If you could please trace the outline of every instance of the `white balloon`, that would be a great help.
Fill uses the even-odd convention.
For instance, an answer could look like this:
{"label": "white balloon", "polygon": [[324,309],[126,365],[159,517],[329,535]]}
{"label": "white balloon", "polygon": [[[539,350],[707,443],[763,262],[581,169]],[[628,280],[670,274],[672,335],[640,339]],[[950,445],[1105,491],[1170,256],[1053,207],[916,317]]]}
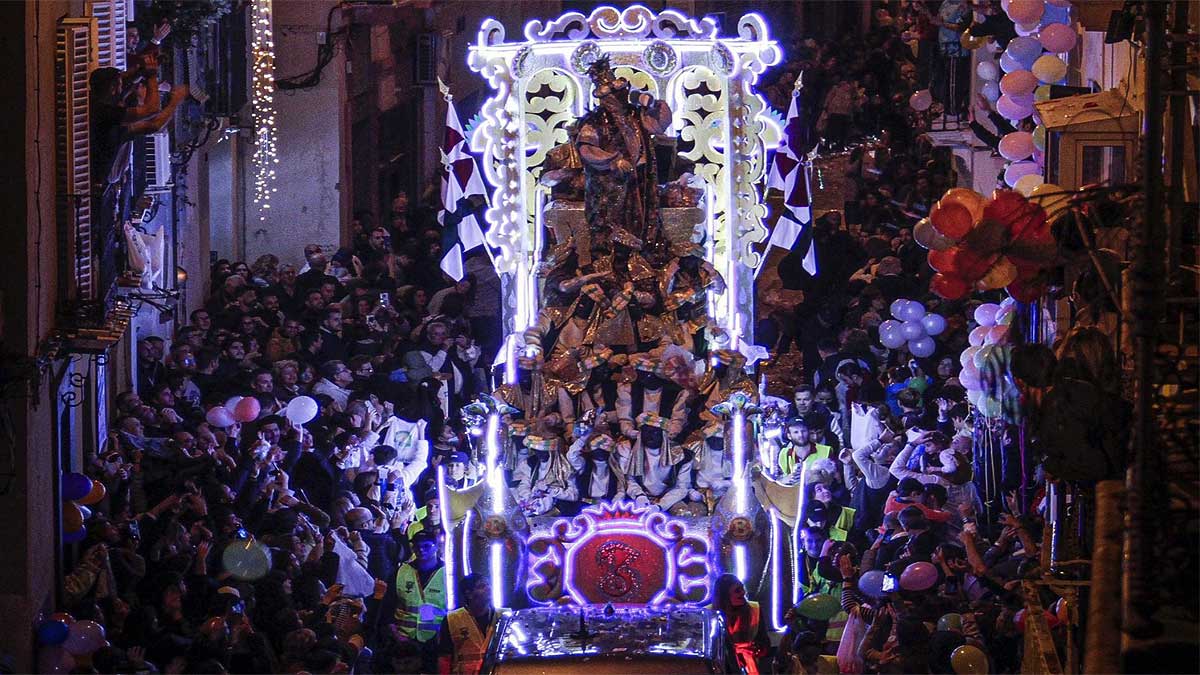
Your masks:
{"label": "white balloon", "polygon": [[295,424],[303,425],[316,417],[319,411],[316,401],[310,397],[306,396],[298,396],[290,401],[287,406],[285,412],[285,416]]}

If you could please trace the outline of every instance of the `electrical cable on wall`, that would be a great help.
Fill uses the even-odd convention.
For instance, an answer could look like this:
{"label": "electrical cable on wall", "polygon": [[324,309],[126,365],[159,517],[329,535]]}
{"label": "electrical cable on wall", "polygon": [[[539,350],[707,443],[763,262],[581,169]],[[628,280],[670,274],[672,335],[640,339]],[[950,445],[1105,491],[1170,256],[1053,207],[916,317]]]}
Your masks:
{"label": "electrical cable on wall", "polygon": [[318,46],[317,63],[311,70],[295,76],[276,79],[275,83],[277,88],[281,90],[299,90],[315,87],[320,83],[323,70],[331,63],[336,51],[334,35],[332,31],[332,21],[334,12],[342,7],[341,3],[331,7],[327,14],[325,31],[326,39],[324,43]]}

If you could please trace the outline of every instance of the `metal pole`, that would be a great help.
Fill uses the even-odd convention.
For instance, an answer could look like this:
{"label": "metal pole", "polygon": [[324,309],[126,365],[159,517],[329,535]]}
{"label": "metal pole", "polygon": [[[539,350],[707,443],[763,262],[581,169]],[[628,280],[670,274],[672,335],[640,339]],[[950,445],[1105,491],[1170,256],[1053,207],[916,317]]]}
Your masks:
{"label": "metal pole", "polygon": [[1154,541],[1155,497],[1161,486],[1158,468],[1160,464],[1152,454],[1162,452],[1156,442],[1153,402],[1153,365],[1165,270],[1163,213],[1164,199],[1162,181],[1164,96],[1161,72],[1167,3],[1149,1],[1145,5],[1145,105],[1142,140],[1143,213],[1134,234],[1135,244],[1132,263],[1134,371],[1133,393],[1134,415],[1131,438],[1130,462],[1127,474],[1127,507],[1123,546],[1125,567],[1122,582],[1122,628],[1124,640],[1149,637],[1158,632],[1152,619],[1153,601],[1150,591],[1151,546]]}
{"label": "metal pole", "polygon": [[1170,112],[1170,172],[1169,211],[1167,247],[1167,274],[1170,281],[1176,281],[1182,253],[1182,232],[1185,225],[1183,212],[1185,203],[1184,166],[1188,152],[1187,144],[1191,142],[1187,127],[1188,121],[1187,64],[1187,39],[1189,2],[1185,0],[1176,0],[1170,45],[1171,81]]}
{"label": "metal pole", "polygon": [[1113,590],[1118,587],[1120,578],[1122,527],[1120,508],[1121,495],[1124,487],[1120,480],[1100,481],[1096,487],[1095,516],[1095,533],[1087,614],[1083,673],[1114,673],[1120,671],[1120,602]]}

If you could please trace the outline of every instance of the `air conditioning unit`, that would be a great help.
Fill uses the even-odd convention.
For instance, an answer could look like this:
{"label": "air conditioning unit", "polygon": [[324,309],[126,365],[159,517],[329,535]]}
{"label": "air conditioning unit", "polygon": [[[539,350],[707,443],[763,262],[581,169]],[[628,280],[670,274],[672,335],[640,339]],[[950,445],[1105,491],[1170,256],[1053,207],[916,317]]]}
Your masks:
{"label": "air conditioning unit", "polygon": [[145,146],[145,194],[158,194],[169,192],[173,186],[170,156],[170,137],[168,131],[164,130],[150,135]]}
{"label": "air conditioning unit", "polygon": [[415,66],[414,81],[419,84],[436,84],[438,75],[437,71],[439,44],[439,35],[435,33],[423,33],[418,36],[417,47],[415,57]]}

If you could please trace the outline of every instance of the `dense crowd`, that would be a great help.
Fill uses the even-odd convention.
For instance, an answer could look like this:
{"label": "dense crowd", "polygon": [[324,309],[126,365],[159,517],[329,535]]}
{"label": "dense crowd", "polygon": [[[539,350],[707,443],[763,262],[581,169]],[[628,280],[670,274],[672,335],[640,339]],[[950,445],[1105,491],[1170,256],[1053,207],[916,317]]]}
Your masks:
{"label": "dense crowd", "polygon": [[[499,340],[499,283],[485,256],[469,256],[465,280],[454,284],[439,273],[444,231],[399,195],[386,225],[355,218],[352,246],[330,254],[308,246],[300,270],[266,254],[253,263],[219,261],[213,268],[210,298],[168,342],[154,337],[139,340],[135,390],[118,395],[112,433],[86,470],[107,489],[89,517],[79,559],[65,581],[66,612],[105,625],[107,643],[76,667],[87,672],[448,672],[453,643],[444,622],[446,590],[435,475],[443,466],[450,486],[466,487],[480,476],[460,410],[488,387]],[[835,653],[845,672],[962,672],[951,654],[985,655],[993,672],[1016,672],[1020,667],[1022,579],[1039,573],[1044,487],[1018,460],[1018,433],[976,420],[957,377],[977,303],[941,301],[929,295],[925,252],[912,241],[912,226],[956,180],[949,160],[919,136],[926,118],[906,106],[910,92],[928,85],[935,62],[925,51],[932,14],[913,9],[898,20],[882,14],[866,39],[797,42],[766,95],[782,110],[801,71],[820,132],[830,148],[849,147],[849,179],[855,190],[842,211],[822,215],[813,228],[820,275],[800,273],[800,250],[781,263],[783,283],[803,293],[803,302],[765,302],[760,332],[776,357],[798,351],[807,382],[781,396],[758,401],[776,420],[760,479],[805,491],[796,561],[806,597],[787,614],[788,629],[774,654],[738,580],[722,577],[714,595],[742,652],[777,672],[830,672]],[[506,459],[511,484],[527,514],[563,513],[597,499],[628,497],[647,507],[707,514],[728,488],[729,468],[709,409],[737,388],[758,396],[737,353],[715,352],[711,397],[684,397],[648,416],[619,409],[620,389],[596,388],[592,408],[611,413],[611,435],[573,424],[556,403],[537,404],[569,443],[554,445],[511,423],[510,434],[529,435]],[[879,327],[895,301],[912,298],[946,319],[936,353],[923,357],[880,346]],[[621,452],[674,453],[668,445],[685,430],[698,433],[699,445],[627,482]],[[672,387],[662,361],[628,365],[625,399]],[[1104,388],[1105,367],[1077,340],[1058,355],[1079,365],[1071,374]],[[471,575],[458,593],[474,616],[491,617],[485,582]],[[227,552],[240,546],[269,551],[267,567],[251,575]],[[311,397],[320,413],[310,421],[295,424],[289,402]],[[520,407],[537,385],[523,378],[506,400]],[[982,430],[1003,440],[988,456],[974,442]],[[818,595],[834,599],[834,612],[812,611]],[[533,359],[522,360],[521,373],[534,373]]]}

